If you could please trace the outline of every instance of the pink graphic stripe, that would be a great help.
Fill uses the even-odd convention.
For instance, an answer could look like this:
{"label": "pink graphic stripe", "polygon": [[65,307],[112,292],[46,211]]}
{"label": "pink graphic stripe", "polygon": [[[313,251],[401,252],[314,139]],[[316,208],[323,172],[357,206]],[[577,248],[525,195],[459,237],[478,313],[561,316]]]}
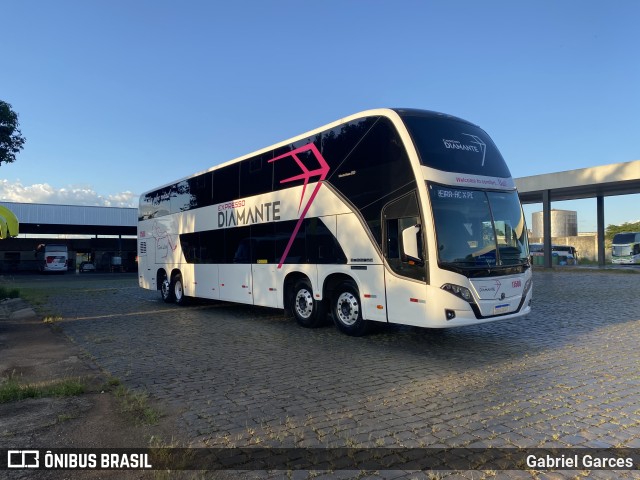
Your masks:
{"label": "pink graphic stripe", "polygon": [[[330,167],[317,148],[312,142],[304,146],[270,160],[269,163],[277,161],[285,158],[292,157],[302,171],[302,173],[280,181],[281,184],[304,179],[303,189],[302,191],[298,210],[300,211],[308,183],[311,177],[319,176],[318,182],[304,207],[292,234],[282,255],[278,267],[280,270],[288,254],[306,215],[330,169]],[[296,154],[311,151],[320,166],[320,167],[313,170],[309,170]]]}

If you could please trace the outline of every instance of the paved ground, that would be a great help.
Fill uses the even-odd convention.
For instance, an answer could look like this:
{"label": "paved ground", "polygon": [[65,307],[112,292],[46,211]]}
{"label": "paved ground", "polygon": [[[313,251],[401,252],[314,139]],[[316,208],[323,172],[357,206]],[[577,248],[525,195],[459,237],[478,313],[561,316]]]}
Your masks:
{"label": "paved ground", "polygon": [[[383,329],[364,338],[350,338],[329,327],[316,330],[302,329],[279,311],[220,303],[200,303],[187,307],[168,306],[159,300],[159,294],[138,289],[135,277],[69,276],[39,280],[50,286],[40,307],[62,317],[61,328],[101,366],[130,388],[143,390],[178,414],[183,436],[194,446],[341,447],[640,447],[640,275],[614,271],[535,271],[534,276],[534,313],[523,319],[444,331],[405,328]],[[596,478],[633,477],[634,472],[593,471],[542,473],[531,471],[453,473],[450,478]],[[432,478],[429,473],[399,471],[361,474],[368,478]],[[355,472],[335,472],[326,478],[351,478]],[[280,473],[271,476],[305,478],[306,473]],[[16,285],[34,285],[25,277],[16,279]]]}

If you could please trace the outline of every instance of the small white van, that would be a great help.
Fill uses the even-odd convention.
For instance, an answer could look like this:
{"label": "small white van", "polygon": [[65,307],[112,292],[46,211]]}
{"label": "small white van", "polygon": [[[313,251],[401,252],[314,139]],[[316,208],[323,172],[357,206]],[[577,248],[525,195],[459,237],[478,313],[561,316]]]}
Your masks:
{"label": "small white van", "polygon": [[42,244],[37,247],[35,254],[39,272],[66,272],[68,267],[68,253],[67,246],[60,244]]}

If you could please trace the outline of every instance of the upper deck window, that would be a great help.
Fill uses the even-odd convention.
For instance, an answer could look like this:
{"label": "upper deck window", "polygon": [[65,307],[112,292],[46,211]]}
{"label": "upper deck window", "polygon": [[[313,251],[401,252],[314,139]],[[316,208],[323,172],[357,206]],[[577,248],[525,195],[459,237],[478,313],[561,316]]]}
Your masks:
{"label": "upper deck window", "polygon": [[461,119],[431,112],[420,112],[410,111],[404,114],[401,110],[400,114],[413,140],[422,164],[435,169],[451,172],[502,178],[507,178],[511,176],[508,168],[502,156],[489,136],[482,129]]}

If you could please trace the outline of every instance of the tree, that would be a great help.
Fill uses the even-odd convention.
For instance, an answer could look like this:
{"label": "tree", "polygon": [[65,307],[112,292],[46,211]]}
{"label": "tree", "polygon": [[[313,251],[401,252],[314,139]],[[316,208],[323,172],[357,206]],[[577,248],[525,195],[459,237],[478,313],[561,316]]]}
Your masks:
{"label": "tree", "polygon": [[608,240],[612,240],[615,234],[623,232],[636,232],[640,231],[640,221],[636,222],[626,222],[621,225],[607,225],[605,233],[605,238]]}
{"label": "tree", "polygon": [[4,163],[11,163],[15,161],[17,153],[21,151],[26,140],[23,136],[19,128],[18,115],[12,109],[11,105],[1,100],[0,101],[0,166]]}

